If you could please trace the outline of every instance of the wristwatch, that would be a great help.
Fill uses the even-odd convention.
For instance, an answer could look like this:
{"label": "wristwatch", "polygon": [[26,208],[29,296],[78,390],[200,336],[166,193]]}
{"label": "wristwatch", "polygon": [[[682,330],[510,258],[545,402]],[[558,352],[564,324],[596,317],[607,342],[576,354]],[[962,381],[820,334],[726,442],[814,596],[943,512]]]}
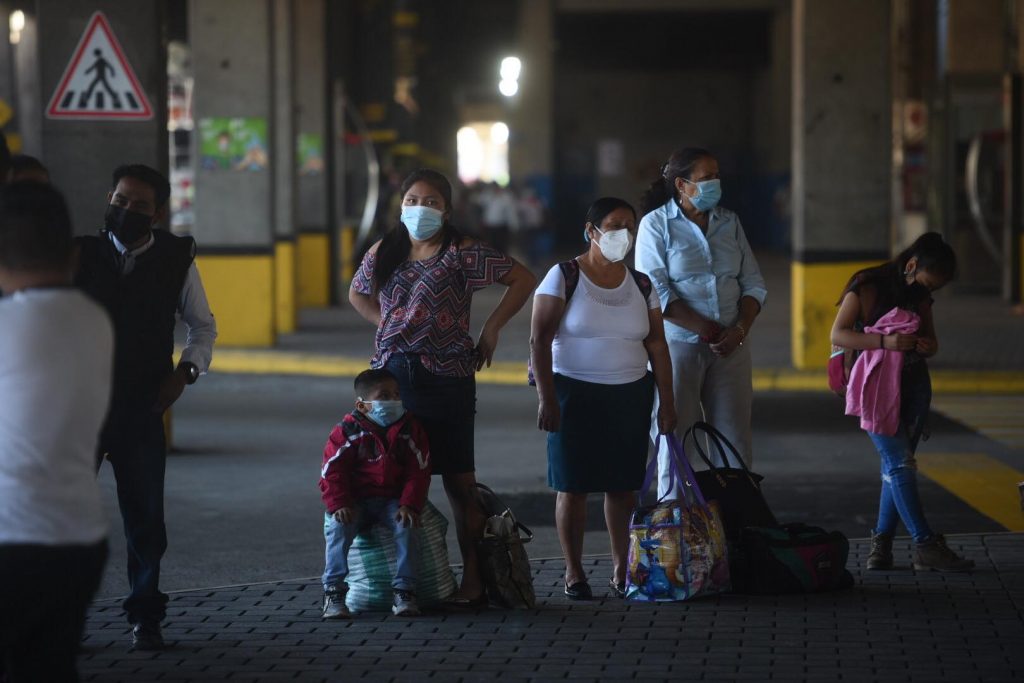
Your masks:
{"label": "wristwatch", "polygon": [[198,367],[194,364],[190,362],[181,362],[178,366],[184,368],[187,374],[187,378],[186,382],[190,385],[195,383],[200,374]]}

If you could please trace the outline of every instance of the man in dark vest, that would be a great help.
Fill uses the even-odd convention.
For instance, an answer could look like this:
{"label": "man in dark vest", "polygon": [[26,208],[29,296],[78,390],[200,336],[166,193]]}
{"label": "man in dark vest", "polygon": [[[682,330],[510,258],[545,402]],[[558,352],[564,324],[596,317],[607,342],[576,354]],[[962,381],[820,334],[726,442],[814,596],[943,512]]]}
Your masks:
{"label": "man in dark vest", "polygon": [[[156,226],[167,216],[171,185],[161,173],[144,165],[129,165],[116,168],[105,217],[105,228],[97,235],[79,237],[79,265],[76,283],[107,310],[115,327],[114,383],[110,411],[101,436],[99,455],[112,463],[127,544],[127,564],[130,592],[123,605],[132,628],[132,648],[143,651],[163,648],[161,629],[168,596],[159,590],[160,563],[167,544],[163,505],[166,452],[162,415],[209,366],[217,329],[194,261],[195,243],[191,237],[178,237]],[[188,331],[180,361],[174,366],[173,355],[176,314],[180,315]]]}

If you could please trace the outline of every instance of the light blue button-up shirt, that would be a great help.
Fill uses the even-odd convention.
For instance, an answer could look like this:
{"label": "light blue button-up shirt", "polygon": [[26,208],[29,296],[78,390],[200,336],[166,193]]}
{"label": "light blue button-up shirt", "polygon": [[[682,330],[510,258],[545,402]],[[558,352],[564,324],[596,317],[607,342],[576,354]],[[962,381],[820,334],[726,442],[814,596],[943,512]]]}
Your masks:
{"label": "light blue button-up shirt", "polygon": [[[737,215],[728,209],[717,207],[711,211],[706,238],[699,226],[685,217],[677,203],[671,199],[662,206],[650,212],[640,221],[635,256],[636,268],[650,277],[664,309],[673,301],[680,299],[702,316],[729,327],[738,321],[740,299],[748,295],[764,305],[767,293],[765,283]],[[666,319],[665,332],[668,340],[699,343],[699,335]]]}

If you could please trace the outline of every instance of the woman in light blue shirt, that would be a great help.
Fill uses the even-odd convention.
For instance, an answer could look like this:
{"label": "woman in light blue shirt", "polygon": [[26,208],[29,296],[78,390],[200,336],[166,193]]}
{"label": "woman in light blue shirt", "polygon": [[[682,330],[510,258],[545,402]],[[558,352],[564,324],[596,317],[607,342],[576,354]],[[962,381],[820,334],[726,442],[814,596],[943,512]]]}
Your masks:
{"label": "woman in light blue shirt", "polygon": [[[681,436],[695,421],[704,420],[714,425],[734,444],[749,466],[752,460],[751,434],[752,364],[747,336],[765,300],[767,289],[736,213],[717,205],[721,195],[718,162],[709,151],[699,148],[687,148],[674,152],[644,197],[636,249],[636,268],[650,277],[661,303],[672,362],[675,403],[678,414],[678,432]],[[667,445],[658,454],[660,464],[659,495],[668,494]]]}

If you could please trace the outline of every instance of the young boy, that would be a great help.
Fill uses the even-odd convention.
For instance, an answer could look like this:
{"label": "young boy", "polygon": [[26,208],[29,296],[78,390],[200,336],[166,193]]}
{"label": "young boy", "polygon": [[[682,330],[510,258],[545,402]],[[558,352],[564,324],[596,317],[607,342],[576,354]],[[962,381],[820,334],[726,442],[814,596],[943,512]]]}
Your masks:
{"label": "young boy", "polygon": [[332,431],[325,447],[319,486],[327,509],[325,519],[326,565],[322,580],[324,591],[323,619],[351,618],[345,603],[348,552],[359,530],[378,524],[392,524],[396,546],[397,570],[393,582],[394,597],[392,611],[397,616],[415,616],[420,613],[415,599],[416,579],[416,537],[412,529],[419,524],[418,515],[426,499],[431,474],[429,451],[426,434],[419,422],[404,410],[396,378],[384,369],[363,371],[355,380],[356,406]]}

